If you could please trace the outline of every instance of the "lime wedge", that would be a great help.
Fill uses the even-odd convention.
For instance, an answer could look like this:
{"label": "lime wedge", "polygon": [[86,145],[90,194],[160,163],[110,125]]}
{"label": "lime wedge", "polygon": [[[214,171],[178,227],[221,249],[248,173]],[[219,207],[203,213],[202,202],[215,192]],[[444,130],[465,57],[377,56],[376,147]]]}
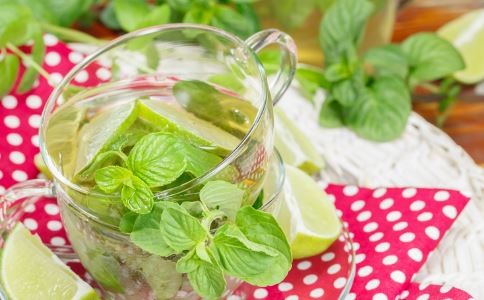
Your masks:
{"label": "lime wedge", "polygon": [[75,169],[76,146],[76,139],[81,120],[84,118],[84,110],[76,106],[71,105],[59,108],[53,115],[48,122],[46,132],[46,146],[50,156],[66,176],[70,177]]}
{"label": "lime wedge", "polygon": [[195,115],[175,106],[161,101],[153,100],[139,100],[139,113],[140,117],[157,126],[169,131],[175,132],[205,150],[224,156],[230,153],[239,144],[239,139],[216,126],[204,120],[197,118]]}
{"label": "lime wedge", "polygon": [[324,162],[321,156],[308,138],[281,109],[276,107],[274,110],[275,114],[275,120],[274,124],[275,128],[275,146],[278,150],[286,164],[297,167],[306,172],[312,174],[317,172],[324,167]]}
{"label": "lime wedge", "polygon": [[75,173],[78,174],[90,165],[95,160],[96,156],[105,150],[108,150],[111,143],[115,142],[119,135],[120,135],[130,127],[137,120],[137,106],[134,102],[132,103],[124,104],[103,112],[95,116],[90,122],[83,126],[78,135],[78,147],[76,169]]}
{"label": "lime wedge", "polygon": [[287,179],[284,187],[283,202],[276,218],[281,226],[287,237],[291,246],[293,257],[297,259],[313,256],[322,252],[328,248],[337,238],[341,230],[341,224],[336,214],[335,208],[321,187],[310,176],[298,169],[290,165],[286,165],[286,169]]}
{"label": "lime wedge", "polygon": [[484,61],[483,57],[484,49],[484,9],[472,11],[448,23],[439,29],[437,34],[449,41],[459,50],[463,57],[467,67],[464,70],[456,72],[454,75],[458,81],[468,84],[474,84],[484,79]]}
{"label": "lime wedge", "polygon": [[16,225],[8,236],[1,257],[1,280],[2,286],[11,300],[24,300],[38,299],[61,300],[81,299],[86,300],[99,299],[92,287],[83,281],[55,256],[40,240],[37,236],[34,236],[20,223]]}

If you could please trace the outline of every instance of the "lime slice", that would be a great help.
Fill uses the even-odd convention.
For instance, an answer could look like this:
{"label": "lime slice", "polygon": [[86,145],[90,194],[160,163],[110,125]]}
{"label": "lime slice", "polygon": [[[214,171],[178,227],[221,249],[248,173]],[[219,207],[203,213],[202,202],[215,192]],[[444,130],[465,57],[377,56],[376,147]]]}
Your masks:
{"label": "lime slice", "polygon": [[84,118],[84,110],[76,106],[70,105],[71,106],[62,107],[57,111],[52,116],[48,122],[46,133],[46,146],[50,156],[62,170],[63,174],[69,177],[71,176],[75,168],[76,146],[76,140],[77,134],[81,120]]}
{"label": "lime slice", "polygon": [[312,174],[317,172],[324,167],[324,161],[314,146],[307,137],[281,109],[276,107],[274,110],[275,114],[275,120],[274,124],[275,128],[275,146],[281,155],[286,164],[297,167],[306,172]]}
{"label": "lime slice", "polygon": [[297,259],[313,256],[322,252],[328,248],[337,238],[341,230],[341,223],[338,218],[334,207],[321,187],[310,176],[298,169],[290,165],[286,165],[286,169],[287,179],[284,187],[283,202],[279,212],[276,217],[287,237],[291,246],[293,257]]}
{"label": "lime slice", "polygon": [[46,165],[40,153],[37,153],[34,157],[34,164],[38,170],[40,172],[44,174],[48,179],[52,179],[53,178],[52,174]]}
{"label": "lime slice", "polygon": [[140,117],[153,124],[166,130],[175,132],[181,136],[189,140],[193,143],[208,151],[224,156],[230,153],[240,143],[239,139],[225,131],[206,121],[198,118],[195,115],[175,106],[161,101],[153,100],[139,100],[139,113]]}
{"label": "lime slice", "polygon": [[105,150],[108,150],[109,146],[125,131],[137,120],[137,106],[134,102],[122,105],[100,113],[93,118],[90,122],[83,126],[79,133],[78,140],[78,147],[76,169],[75,173],[78,174],[90,165],[95,160],[96,156]]}
{"label": "lime slice", "polygon": [[86,300],[95,299],[99,299],[92,287],[83,281],[56,257],[40,240],[37,236],[34,236],[20,223],[16,225],[8,236],[1,257],[1,280],[2,286],[11,300],[47,299],[52,300],[81,299]]}
{"label": "lime slice", "polygon": [[484,9],[480,9],[468,13],[448,23],[439,29],[437,34],[449,41],[459,50],[463,57],[467,67],[465,69],[454,74],[456,79],[461,82],[468,84],[474,84],[484,79],[484,61],[483,57],[484,49]]}

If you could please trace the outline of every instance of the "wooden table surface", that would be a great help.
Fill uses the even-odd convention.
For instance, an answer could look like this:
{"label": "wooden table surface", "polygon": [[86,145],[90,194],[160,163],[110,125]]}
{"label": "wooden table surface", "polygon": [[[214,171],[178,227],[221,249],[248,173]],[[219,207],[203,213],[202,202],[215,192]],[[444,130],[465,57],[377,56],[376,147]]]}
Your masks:
{"label": "wooden table surface", "polygon": [[[448,134],[461,146],[465,149],[478,164],[484,166],[484,96],[477,96],[474,92],[474,87],[465,87],[462,96],[454,106],[445,124],[442,129]],[[400,41],[412,34],[419,31],[434,31],[447,22],[473,9],[484,7],[484,0],[465,0],[471,4],[462,5],[461,0],[455,1],[456,5],[428,6],[424,4],[431,1],[418,0],[409,5],[399,12],[393,35],[393,41]],[[438,103],[430,101],[414,101],[414,110],[420,114],[430,122],[435,123]],[[107,39],[115,37],[117,33],[110,31],[98,23],[94,23],[88,31],[92,35]]]}

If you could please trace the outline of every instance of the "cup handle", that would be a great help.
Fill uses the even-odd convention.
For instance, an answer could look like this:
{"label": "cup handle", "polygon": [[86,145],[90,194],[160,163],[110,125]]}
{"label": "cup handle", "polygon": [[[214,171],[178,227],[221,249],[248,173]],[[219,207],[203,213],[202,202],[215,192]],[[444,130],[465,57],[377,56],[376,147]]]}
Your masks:
{"label": "cup handle", "polygon": [[19,220],[28,205],[34,203],[43,196],[46,197],[54,197],[54,184],[50,181],[42,179],[35,179],[19,183],[12,186],[5,191],[4,195],[0,196],[0,245],[4,245],[3,244],[6,233],[8,233]]}
{"label": "cup handle", "polygon": [[295,75],[297,63],[297,48],[293,39],[287,34],[276,29],[267,29],[254,34],[247,39],[246,43],[251,49],[257,53],[269,44],[278,44],[282,53],[279,70],[274,80],[270,84],[270,88],[273,104],[275,106],[290,85]]}

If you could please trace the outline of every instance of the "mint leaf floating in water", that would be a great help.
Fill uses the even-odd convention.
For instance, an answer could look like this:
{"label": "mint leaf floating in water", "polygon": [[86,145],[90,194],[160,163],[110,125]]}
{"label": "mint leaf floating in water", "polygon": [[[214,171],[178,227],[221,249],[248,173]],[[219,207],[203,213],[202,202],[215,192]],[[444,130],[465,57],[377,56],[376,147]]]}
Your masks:
{"label": "mint leaf floating in water", "polygon": [[220,210],[231,219],[235,219],[235,216],[242,203],[244,197],[245,191],[239,188],[235,185],[231,183],[220,180],[215,181],[210,181],[201,189],[200,194],[200,200],[210,209],[216,209]]}
{"label": "mint leaf floating in water", "polygon": [[131,186],[124,185],[121,191],[121,199],[125,207],[134,212],[140,214],[144,214],[148,213],[152,210],[154,202],[153,198],[154,196],[150,188],[144,181],[134,175],[131,179]]}
{"label": "mint leaf floating in water", "polygon": [[95,175],[95,179],[96,183],[100,189],[107,193],[113,193],[124,185],[128,185],[131,186],[131,179],[133,175],[130,170],[117,166],[109,166],[104,168],[96,170]]}
{"label": "mint leaf floating in water", "polygon": [[180,139],[171,134],[163,133],[153,133],[145,136],[133,147],[128,156],[127,165],[132,172],[146,183],[150,187],[162,186],[170,183],[177,179],[184,171],[187,165],[184,155],[184,146]]}
{"label": "mint leaf floating in water", "polygon": [[222,158],[214,154],[205,151],[197,147],[191,145],[187,143],[184,148],[185,153],[187,162],[187,166],[186,171],[197,177],[204,175],[209,171],[216,167],[222,160]]}

